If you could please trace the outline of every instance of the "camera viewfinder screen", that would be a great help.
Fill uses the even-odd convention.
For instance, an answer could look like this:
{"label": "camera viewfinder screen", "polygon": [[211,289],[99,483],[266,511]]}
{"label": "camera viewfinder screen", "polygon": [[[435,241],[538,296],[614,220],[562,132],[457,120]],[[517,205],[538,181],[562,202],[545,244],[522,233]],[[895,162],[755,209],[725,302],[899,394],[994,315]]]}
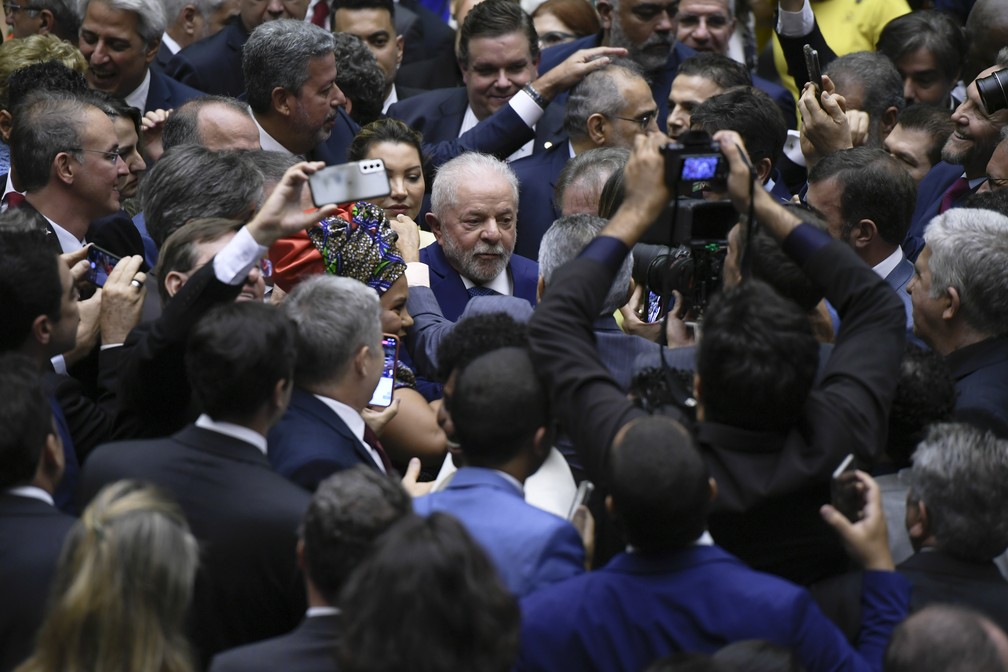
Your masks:
{"label": "camera viewfinder screen", "polygon": [[681,179],[686,181],[693,180],[709,180],[714,178],[716,174],[718,162],[720,157],[717,155],[700,155],[698,156],[687,156],[683,158],[681,174]]}

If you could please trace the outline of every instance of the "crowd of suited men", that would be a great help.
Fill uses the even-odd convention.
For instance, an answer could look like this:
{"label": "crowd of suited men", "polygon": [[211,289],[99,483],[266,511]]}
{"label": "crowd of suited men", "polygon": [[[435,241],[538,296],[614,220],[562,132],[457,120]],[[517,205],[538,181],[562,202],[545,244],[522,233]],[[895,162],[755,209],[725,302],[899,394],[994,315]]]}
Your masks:
{"label": "crowd of suited men", "polygon": [[[0,671],[626,670],[631,671],[1008,670],[1008,62],[1008,9],[996,0],[940,0],[926,7],[904,0],[779,0],[778,6],[727,0],[395,0],[27,0],[3,3],[9,33],[0,54],[0,447]],[[367,179],[324,197],[326,168],[382,160],[389,188],[363,193]],[[689,176],[684,154],[716,159],[717,175]]]}

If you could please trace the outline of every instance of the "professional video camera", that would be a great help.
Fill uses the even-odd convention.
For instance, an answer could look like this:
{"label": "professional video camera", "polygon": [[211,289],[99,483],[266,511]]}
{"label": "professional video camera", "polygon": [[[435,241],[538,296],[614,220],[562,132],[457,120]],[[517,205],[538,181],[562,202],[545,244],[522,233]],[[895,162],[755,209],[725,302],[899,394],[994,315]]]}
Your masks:
{"label": "professional video camera", "polygon": [[675,195],[669,206],[643,236],[634,249],[634,279],[649,288],[647,321],[658,321],[671,306],[673,289],[683,294],[686,311],[700,318],[710,298],[721,287],[721,273],[727,250],[727,233],[738,220],[738,214],[730,202],[701,200],[694,197],[680,198],[684,190],[688,196],[710,188],[724,189],[727,176],[727,160],[707,133],[692,131],[681,136],[679,142],[664,146],[666,183]]}

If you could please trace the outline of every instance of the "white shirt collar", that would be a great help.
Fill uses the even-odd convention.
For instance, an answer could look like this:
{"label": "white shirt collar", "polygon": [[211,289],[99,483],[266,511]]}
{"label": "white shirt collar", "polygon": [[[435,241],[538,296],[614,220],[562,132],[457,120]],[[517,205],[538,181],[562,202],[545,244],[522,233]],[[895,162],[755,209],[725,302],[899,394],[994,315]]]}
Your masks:
{"label": "white shirt collar", "polygon": [[360,442],[382,472],[385,473],[385,468],[380,456],[377,452],[363,440],[365,428],[365,423],[361,415],[351,407],[337,400],[320,395],[313,395],[320,401],[330,408],[345,423],[352,433]]}
{"label": "white shirt collar", "polygon": [[180,44],[176,41],[166,32],[162,36],[161,43],[167,47],[169,51],[173,54],[177,54],[182,48]]}
{"label": "white shirt collar", "polygon": [[87,242],[79,240],[70,232],[43,214],[52,227],[56,235],[64,254],[80,250]]}
{"label": "white shirt collar", "polygon": [[[468,104],[459,133],[459,137],[475,127],[479,122],[472,108]],[[534,139],[529,141],[506,158],[506,162],[510,162],[523,158],[532,154],[534,143]],[[532,125],[533,130],[536,127]]]}
{"label": "white shirt collar", "polygon": [[138,88],[124,98],[126,103],[133,107],[138,108],[142,112],[146,112],[146,103],[149,91],[151,76],[149,67],[145,72],[144,78]]}
{"label": "white shirt collar", "polygon": [[54,500],[50,493],[36,486],[30,485],[10,488],[6,490],[7,494],[40,500],[52,506],[55,506]]}
{"label": "white shirt collar", "polygon": [[306,617],[309,618],[322,616],[339,615],[340,611],[338,608],[330,606],[317,606],[313,607],[309,607],[306,613]]}
{"label": "white shirt collar", "polygon": [[273,151],[282,153],[286,155],[292,155],[293,153],[274,138],[262,127],[255,115],[250,108],[250,112],[259,132],[261,149],[265,151]]}
{"label": "white shirt collar", "polygon": [[399,101],[396,88],[394,84],[388,96],[384,101],[382,110],[383,114],[386,114],[390,106]]}
{"label": "white shirt collar", "polygon": [[201,414],[194,424],[198,427],[219,433],[253,445],[265,455],[267,451],[267,441],[265,437],[257,432],[247,427],[227,422],[216,421],[206,414]]}
{"label": "white shirt collar", "polygon": [[898,266],[903,259],[903,253],[901,248],[897,246],[894,252],[878,264],[871,269],[879,276],[884,279]]}
{"label": "white shirt collar", "polygon": [[522,495],[524,498],[524,488],[522,483],[512,475],[502,471],[498,470],[493,470],[496,474],[503,478],[515,487]]}
{"label": "white shirt collar", "polygon": [[[506,266],[503,271],[491,281],[482,285],[499,293],[506,296],[511,296],[513,292],[511,281]],[[460,274],[460,277],[467,290],[477,285],[472,280]]]}

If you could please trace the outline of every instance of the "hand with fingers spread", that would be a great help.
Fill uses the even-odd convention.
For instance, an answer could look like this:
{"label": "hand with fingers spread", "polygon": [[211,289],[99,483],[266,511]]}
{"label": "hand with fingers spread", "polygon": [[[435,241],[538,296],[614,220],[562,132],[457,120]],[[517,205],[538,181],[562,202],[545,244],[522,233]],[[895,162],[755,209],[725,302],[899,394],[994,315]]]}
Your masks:
{"label": "hand with fingers spread", "polygon": [[302,195],[310,175],[324,168],[325,164],[321,162],[301,162],[288,169],[269,197],[252,219],[246,226],[256,242],[265,247],[269,247],[279,239],[296,233],[316,224],[322,219],[336,214],[340,208],[334,203],[306,213],[302,205]]}
{"label": "hand with fingers spread", "polygon": [[627,49],[614,47],[597,47],[577,51],[561,63],[531,83],[532,88],[549,102],[556,96],[572,88],[582,80],[587,75],[608,65],[611,61],[611,57],[626,57]]}
{"label": "hand with fingers spread", "polygon": [[852,522],[832,505],[824,505],[820,511],[824,520],[838,532],[849,555],[866,570],[892,571],[894,566],[889,547],[886,522],[882,506],[881,491],[876,481],[866,473],[858,470],[853,477],[864,496],[864,505],[857,522]]}
{"label": "hand with fingers spread", "polygon": [[100,329],[102,344],[106,345],[123,343],[129,333],[139,322],[146,293],[146,275],[139,270],[144,258],[139,256],[123,257],[110,272],[104,286],[100,314]]}

